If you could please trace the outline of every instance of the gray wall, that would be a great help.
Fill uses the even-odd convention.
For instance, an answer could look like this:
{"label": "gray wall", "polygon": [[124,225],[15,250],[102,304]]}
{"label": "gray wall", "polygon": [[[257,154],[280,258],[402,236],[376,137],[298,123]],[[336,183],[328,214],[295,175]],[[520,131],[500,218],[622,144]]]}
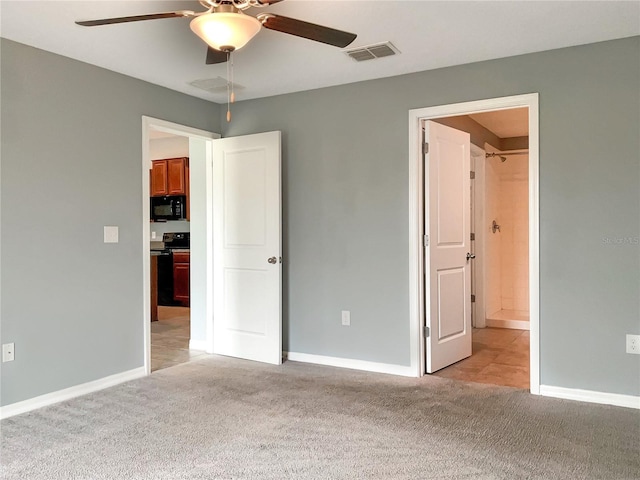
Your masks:
{"label": "gray wall", "polygon": [[[134,79],[3,39],[1,45],[1,159],[1,227],[2,342],[16,342],[16,361],[2,364],[2,404],[4,405],[143,366],[142,281],[142,228],[148,228],[148,219],[142,219],[141,116],[147,115],[207,130],[220,131],[219,106]],[[103,225],[120,226],[120,244],[103,244]]]}
{"label": "gray wall", "polygon": [[[273,130],[283,130],[283,161],[285,269],[285,350],[403,365],[409,365],[408,282],[408,109],[534,92],[540,93],[541,380],[542,384],[634,395],[640,395],[640,357],[625,354],[625,333],[640,333],[640,157],[640,37],[496,60],[318,90],[237,103],[231,125],[222,124],[227,136]],[[340,310],[351,309],[352,327],[341,327]]]}
{"label": "gray wall", "polygon": [[[142,114],[231,135],[277,130],[283,131],[285,349],[293,351],[409,366],[408,281],[408,109],[532,92],[540,92],[541,184],[541,302],[542,380],[544,384],[636,395],[640,394],[640,357],[624,354],[624,334],[640,332],[640,195],[640,38],[629,39],[498,60],[234,104],[234,120],[228,127],[218,106],[107,71],[7,41],[1,40],[2,161],[1,194],[2,342],[16,342],[16,362],[2,364],[2,405],[142,366],[142,296],[141,125]],[[102,226],[120,225],[120,244],[102,244]],[[352,327],[340,326],[340,310],[352,310]]]}

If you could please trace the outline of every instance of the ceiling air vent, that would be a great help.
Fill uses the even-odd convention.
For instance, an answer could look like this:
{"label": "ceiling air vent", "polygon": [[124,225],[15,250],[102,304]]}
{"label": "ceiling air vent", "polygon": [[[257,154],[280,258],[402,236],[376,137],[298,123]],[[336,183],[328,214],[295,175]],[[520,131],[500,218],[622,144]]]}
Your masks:
{"label": "ceiling air vent", "polygon": [[395,55],[400,53],[398,49],[390,42],[381,43],[360,47],[344,51],[346,54],[354,60],[358,62]]}
{"label": "ceiling air vent", "polygon": [[[195,80],[189,83],[191,85],[195,87],[206,91],[214,94],[219,93],[226,93],[227,89],[227,79],[219,76],[214,78],[204,79]],[[241,90],[245,88],[245,87],[238,84],[235,82],[233,86],[235,91]]]}

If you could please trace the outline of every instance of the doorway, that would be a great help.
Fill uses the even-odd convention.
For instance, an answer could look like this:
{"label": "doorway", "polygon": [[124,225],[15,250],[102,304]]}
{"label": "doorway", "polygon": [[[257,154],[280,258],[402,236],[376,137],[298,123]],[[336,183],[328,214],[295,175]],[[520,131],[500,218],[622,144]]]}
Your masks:
{"label": "doorway", "polygon": [[[211,213],[212,207],[210,194],[206,186],[211,183],[211,140],[220,136],[216,134],[149,117],[142,117],[142,191],[143,283],[144,363],[146,373],[187,361],[195,355],[211,352],[212,316],[211,272],[212,268],[210,259],[212,239]],[[152,168],[152,160],[181,159],[188,196],[188,217],[173,221],[151,223],[151,185],[149,173]],[[155,310],[152,295],[154,283],[159,279],[159,256],[153,261],[152,250],[160,250],[170,254],[162,258],[165,277],[181,284],[177,294],[172,284],[171,291]],[[172,252],[165,240],[166,235],[171,235],[176,247],[183,247]],[[185,248],[185,233],[189,234],[189,246]]]}
{"label": "doorway", "polygon": [[[189,137],[185,135],[177,135],[149,128],[149,151],[152,167],[150,171],[151,205],[150,231],[151,269],[151,372],[183,363],[205,353],[190,348],[191,329],[190,314],[190,222]],[[165,210],[170,210],[176,218],[167,218]],[[156,215],[156,211],[164,213],[165,215]]]}
{"label": "doorway", "polygon": [[[502,364],[480,366],[482,360],[499,358],[500,362],[522,363],[525,354],[528,369],[526,381],[532,394],[539,394],[539,336],[538,289],[539,279],[538,250],[538,94],[525,95],[420,109],[410,111],[410,234],[411,242],[410,289],[412,328],[412,364],[419,376],[425,374],[425,359],[434,354],[430,346],[434,339],[428,337],[430,328],[428,289],[433,288],[425,275],[430,253],[423,245],[425,229],[424,213],[429,207],[429,198],[423,193],[425,187],[421,138],[423,121],[441,122],[468,132],[476,145],[472,150],[476,179],[471,183],[476,202],[470,209],[476,226],[470,247],[476,258],[473,262],[474,325],[472,355],[464,366],[465,359],[452,366],[448,376],[445,368],[440,375],[474,381],[451,374],[452,369],[467,373],[484,371],[483,383],[501,383],[499,376],[495,374]],[[501,119],[504,123],[501,128],[515,127],[514,114],[524,115],[528,128],[528,141],[522,145],[522,134],[508,134],[510,140],[500,143],[500,136],[481,125],[485,123],[494,129]],[[515,212],[506,207],[501,210],[492,204],[504,196],[507,207],[514,207],[506,198],[506,191],[526,200],[524,208],[530,220],[522,232],[522,212]],[[506,251],[514,252],[515,239],[526,245],[526,252],[516,260],[498,257],[490,259],[492,249],[501,254],[495,243],[501,231],[509,234],[501,236]],[[504,192],[486,190],[487,178],[495,184],[504,183]],[[480,130],[487,131],[494,136],[482,139]],[[500,278],[504,276],[504,285],[494,285]],[[495,234],[490,233],[495,219],[497,228]],[[496,218],[498,211],[506,221]],[[519,276],[517,283],[514,274],[516,269]],[[516,218],[520,228],[515,232]],[[503,383],[523,387],[508,381]],[[477,202],[479,197],[489,201]],[[492,276],[493,282],[489,281],[488,271]],[[525,323],[527,309],[529,321]],[[499,170],[507,162],[507,168]],[[511,370],[519,370],[516,364]],[[528,346],[529,354],[523,353]]]}
{"label": "doorway", "polygon": [[276,364],[282,363],[282,306],[281,165],[281,133],[277,131],[222,139],[220,135],[148,117],[142,117],[142,221],[144,366],[147,375],[151,373],[151,235],[149,227],[150,209],[150,189],[149,172],[152,168],[149,143],[151,130],[189,137],[190,240],[189,253],[189,349]]}
{"label": "doorway", "polygon": [[529,339],[528,236],[528,112],[525,107],[442,119],[444,123],[461,125],[465,119],[475,131],[471,138],[476,142],[471,147],[471,161],[474,178],[471,182],[472,251],[477,257],[471,262],[472,278],[472,349],[471,356],[437,372],[437,376],[459,380],[529,389],[530,374]]}

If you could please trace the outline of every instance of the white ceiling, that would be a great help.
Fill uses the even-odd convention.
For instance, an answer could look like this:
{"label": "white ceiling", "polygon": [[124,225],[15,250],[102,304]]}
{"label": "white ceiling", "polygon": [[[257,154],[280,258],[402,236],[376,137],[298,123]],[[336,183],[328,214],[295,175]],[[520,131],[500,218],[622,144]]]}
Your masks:
{"label": "white ceiling", "polygon": [[[443,67],[636,35],[640,35],[640,1],[377,1],[373,0],[333,1],[288,0],[264,9],[250,9],[246,13],[272,12],[356,33],[358,37],[349,48],[390,40],[400,51],[400,55],[358,63],[347,57],[340,49],[292,36],[263,29],[248,45],[234,54],[235,81],[244,87],[237,92],[237,100],[262,97]],[[1,0],[0,5],[0,33],[3,37],[99,66],[188,94],[221,103],[226,102],[226,92],[213,94],[189,85],[194,80],[226,77],[226,64],[205,66],[206,45],[190,31],[188,18],[176,18],[88,28],[75,25],[74,20],[81,20],[188,9],[196,11],[204,10],[197,1],[23,1]]]}

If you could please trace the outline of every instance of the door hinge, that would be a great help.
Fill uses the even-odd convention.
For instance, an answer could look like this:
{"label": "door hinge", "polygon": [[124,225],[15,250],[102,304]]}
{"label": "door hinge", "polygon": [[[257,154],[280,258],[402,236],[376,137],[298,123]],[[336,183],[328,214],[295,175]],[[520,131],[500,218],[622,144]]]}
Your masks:
{"label": "door hinge", "polygon": [[423,243],[424,247],[428,247],[429,245],[429,237],[428,235],[424,235],[423,238]]}
{"label": "door hinge", "polygon": [[475,241],[475,233],[470,233],[470,239],[471,241]]}
{"label": "door hinge", "polygon": [[423,328],[424,336],[425,338],[429,338],[430,334],[430,330],[428,326],[424,326]]}
{"label": "door hinge", "polygon": [[429,144],[428,142],[424,142],[422,146],[422,154],[425,155],[429,153]]}
{"label": "door hinge", "polygon": [[470,171],[470,179],[475,179],[475,171]]}
{"label": "door hinge", "polygon": [[476,302],[476,298],[475,294],[472,294],[471,297],[471,302],[474,303]]}

